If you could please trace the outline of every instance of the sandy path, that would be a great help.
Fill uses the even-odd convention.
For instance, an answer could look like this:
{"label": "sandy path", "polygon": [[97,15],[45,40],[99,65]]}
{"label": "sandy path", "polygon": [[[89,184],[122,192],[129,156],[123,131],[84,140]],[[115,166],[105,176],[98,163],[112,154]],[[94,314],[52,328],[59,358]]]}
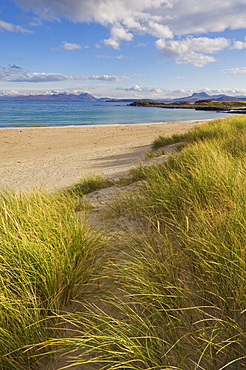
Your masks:
{"label": "sandy path", "polygon": [[126,170],[144,160],[144,155],[153,140],[160,135],[169,135],[184,132],[199,122],[197,121],[182,121],[178,122],[126,125],[94,126],[60,127],[36,128],[0,128],[0,186],[9,186],[17,190],[24,190],[42,186],[48,189],[59,188],[69,185],[88,174],[96,174],[115,175]]}

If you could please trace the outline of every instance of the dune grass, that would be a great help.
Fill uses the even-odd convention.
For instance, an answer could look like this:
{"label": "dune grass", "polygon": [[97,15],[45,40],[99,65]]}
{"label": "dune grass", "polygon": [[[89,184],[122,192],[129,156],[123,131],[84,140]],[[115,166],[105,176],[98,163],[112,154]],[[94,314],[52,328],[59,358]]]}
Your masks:
{"label": "dune grass", "polygon": [[[78,220],[74,212],[76,201],[64,191],[52,195],[41,192],[20,196],[2,193],[0,201],[1,216],[0,229],[1,302],[0,315],[2,325],[0,336],[0,367],[4,369],[30,369],[34,367],[34,360],[38,347],[34,345],[33,350],[23,351],[23,347],[41,342],[41,351],[48,353],[54,350],[67,353],[70,359],[66,367],[83,369],[184,370],[240,370],[246,368],[246,241],[246,118],[241,116],[217,120],[196,126],[186,134],[168,138],[168,143],[184,141],[187,145],[161,165],[151,165],[133,170],[132,179],[145,179],[140,191],[130,197],[124,207],[119,207],[122,216],[127,218],[131,212],[142,221],[133,236],[129,232],[119,243],[125,243],[125,249],[120,258],[112,256],[107,273],[116,296],[107,291],[101,300],[97,297],[98,304],[85,302],[82,295],[89,287],[88,283],[96,274],[103,237],[95,233]],[[60,315],[71,298],[83,303],[83,313],[77,312]],[[67,338],[65,333],[60,337],[55,329],[54,315],[62,327],[64,321],[74,333]]]}
{"label": "dune grass", "polygon": [[40,190],[24,195],[17,194],[11,191],[0,193],[0,267],[1,271],[0,280],[0,369],[31,369],[35,362],[33,355],[36,350],[26,351],[26,346],[45,340],[51,335],[50,327],[55,325],[54,316],[61,312],[72,299],[81,298],[88,289],[88,283],[95,275],[97,271],[99,260],[97,256],[103,244],[103,238],[97,235],[87,228],[86,224],[77,219],[74,209],[74,199],[62,193],[50,194]]}
{"label": "dune grass", "polygon": [[116,183],[111,179],[109,179],[104,176],[100,175],[92,175],[82,179],[76,183],[65,189],[64,188],[64,192],[70,194],[74,197],[82,197],[82,196],[94,191],[99,190],[103,188],[109,187],[114,185]]}
{"label": "dune grass", "polygon": [[64,338],[53,341],[72,354],[76,350],[70,366],[80,364],[81,368],[86,369],[89,363],[95,363],[101,369],[135,369],[156,370],[165,369],[240,370],[246,367],[246,292],[245,288],[246,270],[246,245],[245,241],[246,221],[246,161],[245,157],[246,121],[245,117],[231,117],[224,120],[218,120],[199,126],[187,135],[193,139],[182,151],[170,157],[167,162],[159,166],[149,166],[145,172],[147,180],[140,197],[137,193],[133,203],[134,211],[146,222],[139,235],[135,235],[134,240],[128,239],[126,243],[129,249],[126,259],[113,261],[111,272],[121,292],[121,296],[113,296],[104,303],[105,310],[92,308],[81,317],[79,313],[68,318],[78,334],[73,338]]}
{"label": "dune grass", "polygon": [[186,133],[182,134],[175,134],[169,137],[161,136],[154,140],[152,145],[152,149],[156,150],[163,146],[175,143],[182,142],[190,143],[208,139],[216,138],[225,139],[231,137],[236,137],[241,131],[245,132],[245,116],[240,117],[238,115],[236,119],[232,116],[225,119],[219,119],[198,125],[194,127]]}
{"label": "dune grass", "polygon": [[82,197],[87,194],[98,190],[114,186],[123,186],[128,185],[134,182],[142,180],[145,178],[145,174],[144,167],[146,166],[139,165],[132,168],[125,174],[121,174],[116,178],[108,178],[103,175],[93,175],[83,178],[76,183],[62,190],[73,197],[77,198]]}

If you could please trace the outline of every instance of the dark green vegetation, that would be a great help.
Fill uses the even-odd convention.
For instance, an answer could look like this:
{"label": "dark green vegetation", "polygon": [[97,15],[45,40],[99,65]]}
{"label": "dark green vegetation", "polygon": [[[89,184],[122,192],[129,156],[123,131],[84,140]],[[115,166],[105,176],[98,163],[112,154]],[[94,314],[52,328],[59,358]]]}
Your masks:
{"label": "dark green vegetation", "polygon": [[[109,279],[110,283],[103,296],[90,296],[85,307],[86,296],[84,290],[90,287],[89,280],[95,277],[98,252],[105,241],[73,216],[74,200],[63,194],[47,195],[34,193],[23,198],[12,194],[2,195],[1,257],[2,283],[1,336],[3,369],[33,369],[33,356],[38,351],[64,351],[71,359],[71,369],[77,364],[79,369],[115,369],[156,370],[164,369],[201,370],[240,370],[246,368],[246,292],[245,288],[246,270],[246,120],[243,116],[217,120],[197,126],[186,134],[156,140],[153,146],[157,148],[164,145],[181,141],[186,143],[182,150],[171,156],[165,163],[135,170],[134,179],[145,178],[139,191],[122,200],[117,199],[119,207],[112,207],[108,212],[112,218],[120,215],[122,221],[130,219],[130,226],[123,237],[117,242],[110,238],[108,244],[119,242],[123,253],[111,255],[97,275]],[[65,313],[65,305],[75,297],[83,303],[83,312]],[[55,326],[62,321],[66,322],[73,331],[72,335],[60,335]],[[27,351],[23,350],[23,345],[44,343]]]}
{"label": "dark green vegetation", "polygon": [[234,111],[238,111],[238,113],[246,113],[246,101],[229,101],[222,102],[210,100],[200,100],[194,103],[187,102],[167,103],[159,102],[157,101],[139,100],[128,105],[132,106],[153,107],[173,109],[185,109],[206,110],[223,111],[227,112]]}

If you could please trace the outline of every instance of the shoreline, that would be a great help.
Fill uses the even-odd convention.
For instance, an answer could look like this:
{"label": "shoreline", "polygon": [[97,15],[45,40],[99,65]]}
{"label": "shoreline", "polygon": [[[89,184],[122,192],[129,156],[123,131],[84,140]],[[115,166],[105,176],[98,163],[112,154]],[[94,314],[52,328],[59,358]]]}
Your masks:
{"label": "shoreline", "polygon": [[191,120],[182,121],[151,123],[104,125],[62,126],[30,127],[9,127],[0,128],[0,184],[2,188],[9,187],[17,191],[23,191],[30,190],[36,187],[42,187],[49,190],[60,189],[70,185],[89,175],[100,174],[111,177],[124,172],[141,163],[146,163],[145,154],[150,148],[152,142],[160,135],[169,136],[173,134],[186,132],[195,125],[203,123],[208,120]]}
{"label": "shoreline", "polygon": [[19,130],[20,129],[54,129],[68,128],[97,127],[113,127],[120,126],[118,127],[125,126],[138,126],[143,125],[141,126],[148,125],[158,125],[167,124],[184,123],[188,122],[189,123],[193,123],[191,122],[197,123],[201,122],[210,121],[214,119],[196,119],[194,120],[186,120],[168,121],[146,122],[123,123],[111,124],[95,124],[69,125],[51,125],[43,126],[39,125],[35,126],[0,126],[0,130],[13,129]]}

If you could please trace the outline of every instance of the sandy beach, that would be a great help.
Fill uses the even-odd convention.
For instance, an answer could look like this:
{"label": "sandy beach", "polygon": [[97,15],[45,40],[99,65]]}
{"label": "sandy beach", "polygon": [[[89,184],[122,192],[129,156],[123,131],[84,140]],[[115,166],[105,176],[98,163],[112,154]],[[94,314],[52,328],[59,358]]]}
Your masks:
{"label": "sandy beach", "polygon": [[58,189],[69,185],[90,174],[103,174],[107,176],[115,176],[142,162],[146,162],[145,154],[153,140],[160,135],[170,135],[185,132],[196,124],[203,121],[181,121],[175,122],[140,124],[96,126],[57,127],[13,128],[0,128],[0,183],[1,187],[9,186],[15,190],[27,190],[41,186],[47,189]]}

